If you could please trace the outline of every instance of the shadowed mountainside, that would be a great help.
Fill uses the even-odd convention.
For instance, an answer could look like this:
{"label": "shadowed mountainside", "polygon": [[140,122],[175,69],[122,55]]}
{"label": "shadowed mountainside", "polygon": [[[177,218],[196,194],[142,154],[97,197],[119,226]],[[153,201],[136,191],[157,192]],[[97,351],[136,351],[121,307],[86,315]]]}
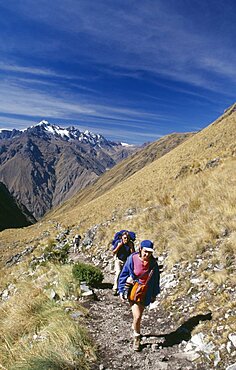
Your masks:
{"label": "shadowed mountainside", "polygon": [[5,185],[0,182],[0,231],[1,231],[8,228],[19,228],[31,225],[33,223],[36,221],[29,213],[25,208],[20,208],[16,201],[15,200],[11,195],[5,186]]}

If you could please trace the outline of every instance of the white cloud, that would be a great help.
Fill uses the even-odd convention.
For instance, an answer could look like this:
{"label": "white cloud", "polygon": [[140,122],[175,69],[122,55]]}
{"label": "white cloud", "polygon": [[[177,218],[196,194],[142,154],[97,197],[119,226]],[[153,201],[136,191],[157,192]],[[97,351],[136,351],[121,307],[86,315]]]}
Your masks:
{"label": "white cloud", "polygon": [[52,77],[53,76],[59,76],[55,72],[47,69],[38,68],[22,66],[14,64],[9,64],[0,62],[0,70],[2,70],[10,72],[17,72],[31,74],[39,76],[48,76]]}
{"label": "white cloud", "polygon": [[94,110],[81,104],[77,103],[73,104],[69,102],[65,102],[63,98],[57,98],[45,92],[34,91],[34,90],[29,88],[25,89],[19,86],[13,82],[10,85],[9,81],[7,82],[0,82],[0,110],[2,113],[9,114],[31,116],[64,117],[68,112],[72,112],[75,114],[93,114],[96,112]]}

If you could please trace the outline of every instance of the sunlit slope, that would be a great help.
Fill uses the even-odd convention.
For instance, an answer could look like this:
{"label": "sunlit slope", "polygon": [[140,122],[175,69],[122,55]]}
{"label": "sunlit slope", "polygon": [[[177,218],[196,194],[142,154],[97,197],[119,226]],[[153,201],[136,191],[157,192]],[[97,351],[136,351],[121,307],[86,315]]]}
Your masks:
{"label": "sunlit slope", "polygon": [[169,191],[174,192],[176,187],[186,179],[186,176],[200,172],[209,166],[208,162],[220,157],[222,161],[229,157],[233,157],[235,153],[236,133],[236,115],[235,105],[216,121],[209,126],[192,137],[173,150],[137,172],[127,179],[121,182],[117,181],[117,185],[111,190],[90,202],[88,200],[82,207],[77,198],[73,198],[63,207],[48,215],[47,219],[51,217],[66,223],[77,222],[83,222],[85,227],[93,223],[101,222],[104,218],[108,220],[115,211],[120,213],[130,207],[141,208],[154,204],[158,204],[160,195]]}
{"label": "sunlit slope", "polygon": [[[118,184],[121,184],[125,180],[141,169],[172,150],[179,145],[194,135],[194,133],[174,133],[163,137],[157,141],[150,144],[138,152],[129,157],[118,164],[98,178],[91,186],[88,186],[73,197],[72,203],[81,205],[95,199],[110,190]],[[71,209],[71,201],[65,203],[56,209],[56,214],[60,207],[60,212],[67,212],[67,210]]]}
{"label": "sunlit slope", "polygon": [[[195,134],[191,133],[174,133],[163,137],[157,141],[150,144],[121,162],[98,178],[95,183],[78,192],[70,202],[70,200],[66,202],[59,207],[60,211],[58,212],[64,214],[71,209],[71,205],[78,204],[85,204],[103,194],[132,175],[136,172],[150,163],[164,155]],[[21,250],[25,244],[35,240],[40,240],[44,234],[44,230],[50,229],[50,223],[41,221],[32,228],[13,230],[8,230],[8,232],[3,234],[0,233],[0,249],[1,247],[0,261],[6,251],[8,257],[17,250],[18,246],[22,246]],[[52,218],[52,213],[49,213],[47,219]],[[75,222],[79,222],[76,219]]]}

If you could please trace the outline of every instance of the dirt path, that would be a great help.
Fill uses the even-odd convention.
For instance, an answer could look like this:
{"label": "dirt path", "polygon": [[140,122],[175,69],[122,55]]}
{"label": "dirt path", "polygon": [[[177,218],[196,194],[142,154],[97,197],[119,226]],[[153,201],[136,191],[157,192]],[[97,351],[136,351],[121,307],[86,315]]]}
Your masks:
{"label": "dirt path", "polygon": [[130,309],[128,303],[122,303],[118,297],[114,297],[112,293],[112,282],[113,276],[109,275],[105,277],[104,287],[95,291],[98,300],[83,303],[89,310],[89,316],[86,320],[86,324],[97,347],[98,351],[98,362],[93,366],[91,370],[133,369],[152,370],[164,369],[171,370],[189,370],[193,369],[204,370],[210,370],[209,364],[199,364],[189,361],[179,344],[183,338],[180,328],[174,327],[174,322],[171,326],[170,319],[167,312],[163,312],[160,304],[154,309],[145,308],[142,324],[142,332],[141,351],[135,353],[132,349],[132,332],[131,328],[132,318]]}

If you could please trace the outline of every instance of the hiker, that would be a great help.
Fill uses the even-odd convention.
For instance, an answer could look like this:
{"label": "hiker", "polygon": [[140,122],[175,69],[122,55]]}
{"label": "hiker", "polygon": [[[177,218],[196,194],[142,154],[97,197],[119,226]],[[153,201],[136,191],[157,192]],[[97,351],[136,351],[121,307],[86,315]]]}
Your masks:
{"label": "hiker", "polygon": [[129,232],[128,231],[124,231],[121,236],[121,239],[118,239],[113,246],[112,252],[115,257],[115,275],[114,280],[113,291],[114,295],[118,295],[118,281],[120,273],[127,259],[131,254],[135,252],[134,245],[133,241],[130,238]]}
{"label": "hiker", "polygon": [[81,236],[77,234],[76,234],[73,239],[73,252],[76,253],[78,252],[78,248],[80,244]]}
{"label": "hiker", "polygon": [[120,241],[122,237],[122,235],[124,232],[128,232],[129,234],[130,239],[133,243],[135,241],[136,237],[136,236],[135,232],[131,231],[123,230],[116,232],[112,241],[112,245],[113,247],[118,240]]}
{"label": "hiker", "polygon": [[141,321],[144,308],[155,301],[156,297],[160,292],[160,285],[159,287],[160,275],[159,268],[155,258],[153,256],[154,249],[153,248],[153,242],[149,240],[143,240],[140,244],[139,251],[128,257],[128,258],[120,275],[118,285],[119,294],[122,301],[124,301],[124,295],[129,284],[136,282],[138,283],[134,285],[144,288],[145,292],[141,298],[137,298],[133,292],[134,288],[132,288],[129,298],[129,303],[132,311],[133,319],[132,329],[134,337],[133,348],[136,352],[140,350],[140,342],[141,338],[140,329]]}

